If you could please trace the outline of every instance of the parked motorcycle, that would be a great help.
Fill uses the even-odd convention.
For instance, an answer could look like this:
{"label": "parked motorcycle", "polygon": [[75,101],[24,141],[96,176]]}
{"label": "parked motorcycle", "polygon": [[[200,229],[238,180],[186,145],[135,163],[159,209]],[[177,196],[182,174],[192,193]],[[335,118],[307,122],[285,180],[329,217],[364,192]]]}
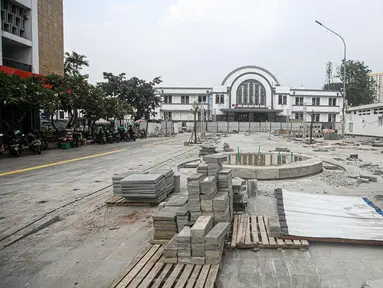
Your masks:
{"label": "parked motorcycle", "polygon": [[42,142],[41,141],[38,137],[37,133],[30,133],[28,134],[28,138],[29,146],[30,150],[39,155],[41,155],[42,146]]}
{"label": "parked motorcycle", "polygon": [[5,150],[5,146],[3,142],[3,136],[5,135],[1,134],[0,135],[0,155],[4,154]]}
{"label": "parked motorcycle", "polygon": [[23,151],[24,134],[22,134],[20,130],[14,130],[10,136],[9,145],[9,149],[10,155],[14,155],[15,156],[20,157],[20,155]]}
{"label": "parked motorcycle", "polygon": [[139,138],[142,139],[146,138],[146,128],[145,130],[144,128],[140,130],[139,133]]}

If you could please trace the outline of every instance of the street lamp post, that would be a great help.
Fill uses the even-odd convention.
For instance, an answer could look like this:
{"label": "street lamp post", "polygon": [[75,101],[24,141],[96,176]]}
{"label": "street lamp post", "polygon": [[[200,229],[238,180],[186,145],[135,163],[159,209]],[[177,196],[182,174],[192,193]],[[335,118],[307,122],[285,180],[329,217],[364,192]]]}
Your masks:
{"label": "street lamp post", "polygon": [[320,22],[316,20],[315,22],[319,25],[323,27],[327,30],[331,32],[337,36],[342,40],[344,46],[344,50],[343,71],[344,76],[343,83],[343,98],[342,117],[342,133],[344,136],[345,128],[345,114],[346,90],[346,44],[344,38],[339,34],[327,27]]}

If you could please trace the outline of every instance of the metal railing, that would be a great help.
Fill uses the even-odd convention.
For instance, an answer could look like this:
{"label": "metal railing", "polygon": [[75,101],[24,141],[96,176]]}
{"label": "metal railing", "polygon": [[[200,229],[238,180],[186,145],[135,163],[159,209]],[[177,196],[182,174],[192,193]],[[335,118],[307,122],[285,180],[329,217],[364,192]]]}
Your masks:
{"label": "metal railing", "polygon": [[27,64],[15,61],[10,59],[4,58],[3,59],[3,66],[5,66],[21,70],[25,71],[32,72],[32,65]]}

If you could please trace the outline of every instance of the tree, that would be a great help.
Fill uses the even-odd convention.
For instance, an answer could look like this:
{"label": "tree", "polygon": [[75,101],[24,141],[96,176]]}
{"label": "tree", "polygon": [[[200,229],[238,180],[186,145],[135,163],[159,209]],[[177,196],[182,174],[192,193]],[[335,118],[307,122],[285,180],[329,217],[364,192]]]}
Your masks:
{"label": "tree", "polygon": [[98,83],[97,86],[101,88],[107,96],[117,97],[122,100],[126,101],[126,103],[130,105],[135,112],[134,119],[137,120],[143,117],[148,119],[150,115],[155,115],[154,110],[161,104],[161,99],[156,95],[154,86],[159,84],[162,82],[159,76],[155,78],[150,82],[134,77],[126,80],[125,72],[117,75],[110,73],[104,72],[103,75],[106,81]]}
{"label": "tree", "polygon": [[337,82],[334,82],[330,83],[326,83],[323,87],[322,89],[324,90],[331,91],[339,91],[343,90],[343,83]]}
{"label": "tree", "polygon": [[343,68],[344,63],[337,68],[337,73],[336,77],[343,83],[344,80],[346,83],[346,98],[349,105],[356,106],[373,103],[376,98],[375,81],[368,75],[372,72],[367,65],[365,65],[363,61],[358,61],[348,60],[346,63],[346,79],[344,79]]}
{"label": "tree", "polygon": [[89,67],[89,61],[86,60],[87,57],[85,55],[81,55],[73,51],[72,52],[71,54],[67,52],[65,54],[64,69],[64,73],[66,74],[79,73],[79,72],[84,66]]}

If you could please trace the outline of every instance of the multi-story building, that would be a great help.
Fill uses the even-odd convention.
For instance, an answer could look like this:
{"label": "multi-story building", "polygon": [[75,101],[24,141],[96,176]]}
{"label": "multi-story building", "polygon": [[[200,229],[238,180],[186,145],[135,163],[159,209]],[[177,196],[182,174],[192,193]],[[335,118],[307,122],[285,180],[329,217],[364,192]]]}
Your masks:
{"label": "multi-story building", "polygon": [[345,134],[360,136],[383,137],[383,103],[375,103],[353,107],[347,109],[346,117]]}
{"label": "multi-story building", "polygon": [[205,120],[210,121],[245,121],[256,122],[298,120],[311,121],[311,116],[314,117],[314,121],[323,123],[325,127],[329,126],[333,127],[335,123],[340,122],[343,103],[340,91],[328,91],[302,88],[298,89],[282,86],[274,75],[266,69],[256,66],[244,66],[231,71],[223,80],[220,86],[210,87],[157,87],[158,96],[162,97],[163,104],[157,111],[158,118],[184,122],[193,121],[192,105],[194,102],[203,103]]}
{"label": "multi-story building", "polygon": [[[63,75],[64,69],[63,17],[63,0],[1,0],[0,5],[1,16],[0,35],[0,72],[19,75],[21,77],[30,77],[35,74],[44,75],[54,73]],[[1,118],[8,122],[11,127],[15,129],[21,129],[26,132],[40,127],[40,113],[39,109],[32,107],[12,107],[12,109],[4,109],[0,110]],[[0,133],[5,129],[0,121]]]}
{"label": "multi-story building", "polygon": [[374,73],[369,75],[374,79],[376,87],[376,97],[378,102],[383,102],[383,72],[379,72],[381,73]]}
{"label": "multi-story building", "polygon": [[[0,53],[0,65],[10,68],[45,75],[52,73],[63,74],[63,63],[64,51],[63,40],[63,0],[1,0],[1,12],[0,43],[2,48]],[[14,70],[2,68],[3,71],[10,73]]]}

